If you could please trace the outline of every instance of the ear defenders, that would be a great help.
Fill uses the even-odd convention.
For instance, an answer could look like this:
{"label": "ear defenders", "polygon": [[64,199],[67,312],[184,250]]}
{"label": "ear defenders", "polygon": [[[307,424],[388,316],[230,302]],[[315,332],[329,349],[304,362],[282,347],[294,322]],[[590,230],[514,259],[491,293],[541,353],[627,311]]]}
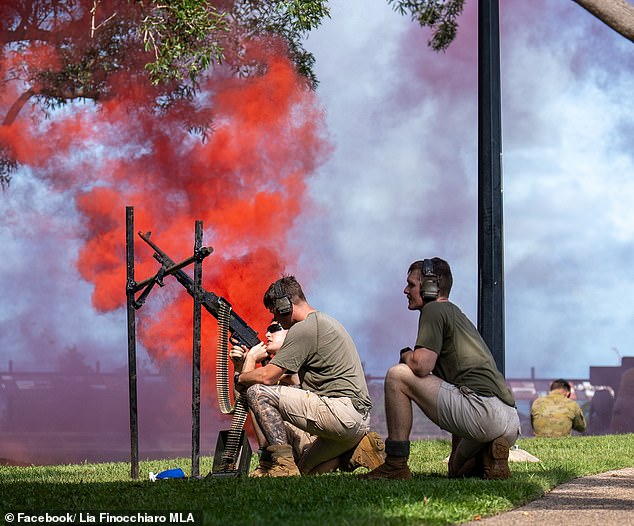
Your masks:
{"label": "ear defenders", "polygon": [[424,259],[420,279],[420,286],[421,296],[424,302],[429,302],[434,301],[438,298],[439,294],[438,276],[434,272],[432,259]]}
{"label": "ear defenders", "polygon": [[282,288],[281,281],[279,280],[274,283],[275,305],[275,310],[278,314],[283,315],[287,315],[292,313],[293,307],[292,303],[288,294],[284,292]]}

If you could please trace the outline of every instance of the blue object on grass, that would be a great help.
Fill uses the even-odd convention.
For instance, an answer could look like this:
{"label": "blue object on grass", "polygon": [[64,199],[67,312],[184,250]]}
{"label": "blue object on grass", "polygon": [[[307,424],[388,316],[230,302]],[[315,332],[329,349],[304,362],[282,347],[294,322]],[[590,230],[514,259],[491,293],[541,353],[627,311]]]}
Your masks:
{"label": "blue object on grass", "polygon": [[178,478],[185,478],[186,476],[184,472],[181,468],[174,468],[176,469],[171,469],[163,471],[157,474],[156,477],[157,480],[161,479]]}

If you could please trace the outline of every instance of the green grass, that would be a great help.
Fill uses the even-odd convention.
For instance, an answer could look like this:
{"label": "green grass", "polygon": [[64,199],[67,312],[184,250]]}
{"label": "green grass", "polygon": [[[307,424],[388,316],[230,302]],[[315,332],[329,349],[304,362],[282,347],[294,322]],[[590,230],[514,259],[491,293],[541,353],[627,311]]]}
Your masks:
{"label": "green grass", "polygon": [[[378,525],[437,525],[456,524],[511,509],[536,498],[557,485],[577,477],[634,465],[634,434],[550,439],[521,439],[517,445],[540,459],[540,463],[511,462],[512,478],[506,481],[462,480],[447,480],[445,459],[450,451],[450,443],[444,440],[421,441],[413,443],[410,465],[415,477],[412,481],[363,481],[350,474],[332,474],[310,477],[282,479],[219,478],[168,480],[152,482],[147,479],[149,473],[179,466],[189,473],[190,459],[178,459],[141,462],[139,481],[131,481],[129,463],[115,463],[25,467],[0,467],[0,495],[2,518],[7,512],[28,511],[91,512],[95,511],[156,512],[195,511],[210,525]],[[211,468],[211,459],[206,457],[201,460],[201,474],[207,474]]]}

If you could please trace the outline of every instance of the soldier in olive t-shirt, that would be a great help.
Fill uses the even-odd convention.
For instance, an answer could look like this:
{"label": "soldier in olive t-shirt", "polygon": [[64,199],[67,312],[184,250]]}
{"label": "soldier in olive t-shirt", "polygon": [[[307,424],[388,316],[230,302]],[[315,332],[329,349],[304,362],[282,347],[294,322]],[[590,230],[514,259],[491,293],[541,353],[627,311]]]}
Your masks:
{"label": "soldier in olive t-shirt", "polygon": [[470,321],[456,305],[448,301],[444,302],[435,301],[426,305],[421,311],[416,346],[431,350],[439,355],[432,373],[450,384],[468,387],[478,394],[488,397],[495,396],[511,407],[515,405],[514,399],[495,363],[492,355],[482,338]]}
{"label": "soldier in olive t-shirt", "polygon": [[306,319],[293,325],[289,330],[283,345],[271,362],[291,373],[298,373],[301,388],[326,397],[349,397],[356,409],[362,412],[370,411],[372,405],[360,359],[353,341],[342,325],[332,317],[322,312],[315,311],[307,315]]}
{"label": "soldier in olive t-shirt", "polygon": [[[382,463],[384,446],[378,434],[369,431],[371,403],[360,358],[350,335],[338,321],[310,306],[295,276],[285,276],[269,286],[264,296],[264,305],[287,331],[284,343],[272,360],[262,367],[256,368],[247,354],[245,362],[249,367],[237,377],[237,388],[246,392],[247,402],[261,429],[268,445],[260,458],[260,471],[265,476],[291,476],[323,473],[337,469],[354,470],[357,466],[372,469]],[[280,385],[280,379],[287,373],[297,373],[300,380],[299,388]]]}
{"label": "soldier in olive t-shirt", "polygon": [[394,479],[407,480],[413,478],[408,463],[413,402],[424,411],[427,417],[443,429],[452,434],[452,449],[448,465],[448,475],[452,478],[472,476],[489,479],[504,479],[510,476],[508,462],[509,450],[519,435],[519,419],[512,394],[506,386],[505,379],[497,368],[491,353],[473,325],[457,306],[448,300],[453,281],[449,263],[439,258],[415,261],[409,268],[404,293],[407,297],[409,310],[419,311],[419,326],[414,349],[407,347],[401,350],[399,363],[388,370],[385,382],[385,402],[388,430],[388,436],[385,442],[387,456],[385,463],[362,477],[373,479]]}

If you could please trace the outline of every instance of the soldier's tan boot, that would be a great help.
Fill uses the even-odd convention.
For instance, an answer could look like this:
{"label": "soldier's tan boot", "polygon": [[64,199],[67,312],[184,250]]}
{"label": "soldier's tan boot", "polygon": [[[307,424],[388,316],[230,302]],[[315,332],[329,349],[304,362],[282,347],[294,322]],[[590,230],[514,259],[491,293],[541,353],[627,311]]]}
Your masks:
{"label": "soldier's tan boot", "polygon": [[360,467],[364,467],[371,471],[384,463],[386,457],[385,450],[385,446],[379,434],[375,432],[369,432],[364,435],[357,445],[339,456],[324,462],[312,469],[308,474],[312,475],[317,474],[329,473],[338,469],[344,472],[351,472]]}
{"label": "soldier's tan boot", "polygon": [[271,454],[267,450],[265,446],[258,451],[259,455],[259,461],[258,465],[255,470],[250,473],[249,477],[259,478],[260,477],[266,477],[273,464]]}
{"label": "soldier's tan boot", "polygon": [[482,452],[483,478],[491,480],[499,480],[508,479],[511,475],[508,461],[510,448],[508,442],[503,437],[499,437],[486,445]]}
{"label": "soldier's tan boot", "polygon": [[395,480],[412,480],[412,474],[408,466],[408,457],[395,457],[387,456],[385,462],[370,472],[358,475],[358,478],[368,480],[382,479]]}
{"label": "soldier's tan boot", "polygon": [[259,463],[255,470],[250,473],[249,477],[259,478],[262,477],[267,477],[269,472],[273,465],[272,460],[266,460],[260,459]]}
{"label": "soldier's tan boot", "polygon": [[482,455],[480,452],[476,457],[468,458],[463,458],[458,455],[458,447],[463,438],[456,435],[452,435],[452,449],[448,464],[448,478],[465,478],[469,477],[484,478],[482,459]]}
{"label": "soldier's tan boot", "polygon": [[361,479],[379,479],[402,480],[408,480],[412,479],[412,474],[408,466],[408,460],[410,452],[410,441],[396,441],[388,438],[385,443],[385,449],[386,457],[384,463],[369,472],[358,476]]}
{"label": "soldier's tan boot", "polygon": [[272,465],[265,476],[270,477],[277,477],[300,476],[300,472],[294,460],[292,446],[286,444],[281,445],[273,445],[267,447],[267,451],[270,452],[272,459]]}
{"label": "soldier's tan boot", "polygon": [[[365,434],[356,447],[349,452],[350,456],[348,461],[341,467],[342,471],[352,472],[359,467],[364,467],[369,470],[373,470],[384,463],[386,457],[385,450],[385,446],[379,434],[375,432],[370,432]],[[342,460],[346,460],[347,454],[345,456]]]}

